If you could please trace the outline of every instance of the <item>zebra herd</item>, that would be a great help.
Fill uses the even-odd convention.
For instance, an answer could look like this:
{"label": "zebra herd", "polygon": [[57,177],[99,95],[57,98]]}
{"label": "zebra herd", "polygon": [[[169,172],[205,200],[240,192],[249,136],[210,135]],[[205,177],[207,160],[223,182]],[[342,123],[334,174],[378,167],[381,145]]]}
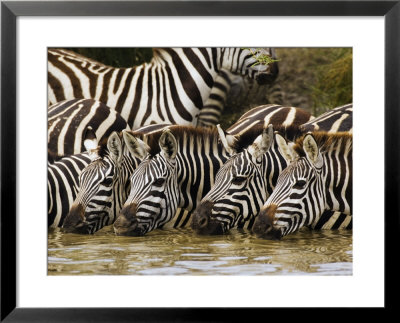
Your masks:
{"label": "zebra herd", "polygon": [[217,124],[228,96],[232,79],[238,74],[271,85],[277,77],[278,67],[276,61],[267,65],[257,64],[257,55],[267,55],[276,59],[274,49],[214,48],[163,48],[153,50],[154,56],[151,62],[132,68],[112,68],[63,49],[48,49],[48,86],[49,90],[48,129],[48,228],[60,227],[65,232],[92,234],[106,226],[112,225],[116,235],[140,236],[159,228],[191,227],[198,234],[224,234],[233,228],[246,228],[261,238],[279,239],[304,227],[319,229],[352,228],[352,104],[335,108],[316,118],[303,109],[273,104],[262,105],[249,110],[225,131]]}

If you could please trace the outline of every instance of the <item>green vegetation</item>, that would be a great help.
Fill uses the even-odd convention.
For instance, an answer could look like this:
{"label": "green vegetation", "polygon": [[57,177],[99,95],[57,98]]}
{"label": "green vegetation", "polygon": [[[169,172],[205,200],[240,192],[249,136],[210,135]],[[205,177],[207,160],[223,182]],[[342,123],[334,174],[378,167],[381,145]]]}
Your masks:
{"label": "green vegetation", "polygon": [[257,48],[254,50],[250,48],[242,48],[250,51],[250,52],[256,60],[256,62],[252,64],[252,67],[259,65],[267,65],[274,62],[278,62],[279,61],[278,59],[274,59],[270,56],[265,54],[259,54],[259,53],[261,49],[259,48]]}
{"label": "green vegetation", "polygon": [[327,57],[330,61],[317,67],[316,72],[316,82],[315,86],[310,86],[313,102],[314,115],[318,115],[330,108],[331,108],[352,102],[352,51],[346,48],[338,48],[332,50]]}
{"label": "green vegetation", "polygon": [[308,109],[315,117],[335,107],[352,102],[352,48],[277,48],[277,55],[281,61],[279,65],[280,69],[280,73],[278,80],[281,85],[285,95],[285,100],[284,104],[288,104]]}

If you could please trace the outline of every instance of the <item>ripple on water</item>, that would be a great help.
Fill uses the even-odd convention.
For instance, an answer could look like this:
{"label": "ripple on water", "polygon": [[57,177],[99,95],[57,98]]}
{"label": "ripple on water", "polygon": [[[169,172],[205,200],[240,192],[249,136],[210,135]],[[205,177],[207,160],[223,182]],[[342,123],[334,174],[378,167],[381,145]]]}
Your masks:
{"label": "ripple on water", "polygon": [[202,236],[194,235],[190,228],[179,230],[157,230],[143,237],[118,237],[107,231],[99,231],[93,236],[88,236],[55,232],[48,235],[48,275],[88,274],[129,275],[295,275],[300,274],[323,275],[352,275],[353,266],[352,235],[351,231],[321,231],[317,232],[307,231],[291,235],[279,241],[258,240],[254,235],[233,230],[229,235],[219,236]]}
{"label": "ripple on water", "polygon": [[323,275],[352,275],[352,272],[353,268],[352,263],[344,262],[333,262],[335,263],[314,264],[310,265],[311,267],[315,267],[316,269],[316,274]]}
{"label": "ripple on water", "polygon": [[149,275],[180,275],[188,273],[189,269],[177,267],[162,267],[158,268],[152,268],[141,270],[136,271],[132,269],[129,271],[133,272],[132,271],[136,274]]}

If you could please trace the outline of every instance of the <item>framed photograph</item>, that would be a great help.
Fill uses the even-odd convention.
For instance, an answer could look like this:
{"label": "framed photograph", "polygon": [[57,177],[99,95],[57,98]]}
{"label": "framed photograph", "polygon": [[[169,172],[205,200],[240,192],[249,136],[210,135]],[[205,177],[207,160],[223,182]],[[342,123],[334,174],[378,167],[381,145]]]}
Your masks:
{"label": "framed photograph", "polygon": [[[146,322],[237,321],[242,313],[251,317],[268,317],[269,309],[308,308],[365,308],[390,309],[395,305],[388,281],[394,280],[388,260],[395,252],[392,238],[398,234],[399,118],[400,3],[395,1],[165,1],[3,1],[1,5],[1,303],[1,320],[7,322],[33,321],[80,322],[95,320],[101,322]],[[60,231],[48,234],[46,212],[48,195],[46,152],[48,115],[45,106],[58,94],[48,87],[48,49],[55,48],[77,51],[104,48],[123,48],[136,58],[146,60],[146,54],[154,48],[183,47],[237,48],[242,50],[265,47],[274,48],[290,67],[281,78],[288,97],[292,97],[290,82],[300,74],[303,81],[315,68],[327,73],[330,52],[337,53],[352,72],[349,87],[354,107],[354,156],[353,210],[356,215],[352,220],[353,228],[349,234],[315,234],[312,239],[291,239],[274,242],[259,241],[245,234],[206,239],[214,249],[202,249],[201,257],[209,259],[207,268],[192,251],[203,242],[200,238],[152,232],[151,238],[115,239],[113,230],[102,234],[73,236],[68,242]],[[334,75],[320,80],[321,86],[312,88],[328,97],[327,88],[343,87]],[[165,270],[163,253],[174,248],[184,252]],[[86,257],[91,251],[102,255],[101,259]],[[319,115],[318,106],[316,102],[313,111]],[[220,251],[235,247],[232,253]],[[153,118],[143,113],[142,118]],[[226,125],[234,123],[227,119]]]}

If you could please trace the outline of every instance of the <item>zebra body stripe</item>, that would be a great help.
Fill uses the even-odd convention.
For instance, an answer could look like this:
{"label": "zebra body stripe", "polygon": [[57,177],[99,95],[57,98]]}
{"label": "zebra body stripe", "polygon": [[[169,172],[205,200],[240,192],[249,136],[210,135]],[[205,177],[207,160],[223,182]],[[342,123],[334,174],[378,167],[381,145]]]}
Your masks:
{"label": "zebra body stripe", "polygon": [[103,137],[108,137],[114,131],[120,131],[124,129],[128,129],[127,123],[116,111],[111,109],[104,104],[98,101],[90,99],[73,99],[60,102],[53,105],[48,109],[48,150],[55,154],[60,156],[77,154],[86,150],[83,145],[83,136],[87,128],[91,127],[95,132],[100,141]]}
{"label": "zebra body stripe", "polygon": [[[200,111],[209,97],[220,70],[226,70],[261,80],[261,76],[270,75],[276,77],[274,69],[270,66],[251,67],[257,58],[248,55],[249,50],[237,48],[206,48],[202,49],[190,48],[160,48],[154,50],[154,56],[151,62],[132,68],[112,68],[85,58],[70,51],[59,49],[48,49],[48,57],[49,103],[53,104],[66,99],[81,98],[90,98],[98,100],[120,113],[132,130],[146,124],[156,123],[197,124]],[[256,56],[262,54],[275,55],[273,49],[262,49]],[[240,59],[234,62],[232,54],[236,54]]]}

